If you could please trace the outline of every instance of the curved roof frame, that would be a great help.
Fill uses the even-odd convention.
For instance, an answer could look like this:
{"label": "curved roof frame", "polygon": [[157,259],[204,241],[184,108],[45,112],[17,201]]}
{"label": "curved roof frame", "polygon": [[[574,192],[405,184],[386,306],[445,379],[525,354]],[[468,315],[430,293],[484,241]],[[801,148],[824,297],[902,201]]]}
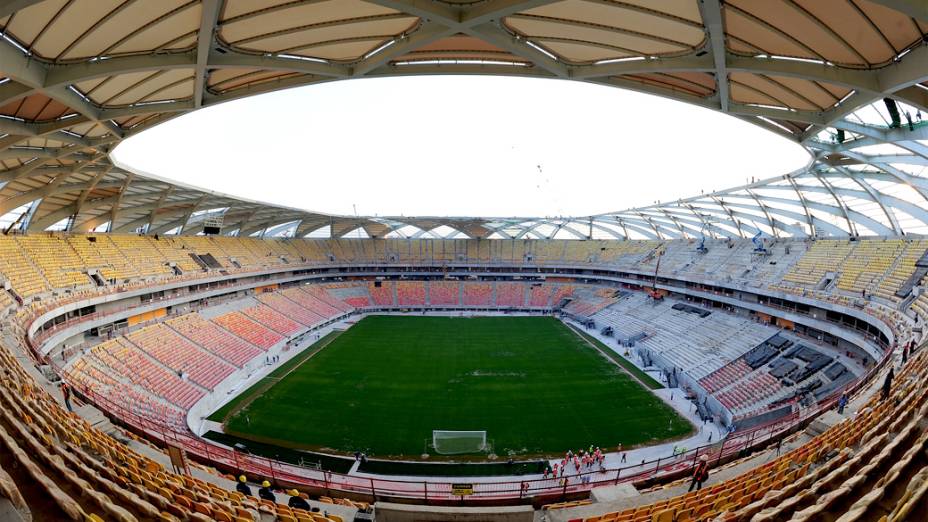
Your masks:
{"label": "curved roof frame", "polygon": [[[424,237],[441,235],[435,229],[449,227],[448,237],[554,237],[629,239],[748,236],[763,229],[770,236],[857,236],[859,230],[881,235],[928,233],[928,178],[903,166],[928,167],[928,126],[921,120],[890,125],[867,123],[854,113],[886,99],[894,100],[902,114],[928,113],[928,4],[911,0],[860,0],[898,21],[908,20],[921,40],[899,48],[872,19],[870,29],[886,42],[893,55],[878,64],[863,54],[841,29],[808,11],[798,12],[821,38],[829,38],[860,64],[836,64],[815,42],[786,30],[786,12],[762,16],[716,0],[702,0],[693,9],[688,0],[633,5],[589,0],[588,4],[640,21],[643,26],[625,27],[607,17],[596,22],[564,12],[565,0],[491,0],[470,4],[426,3],[413,0],[366,0],[364,13],[351,11],[303,25],[285,25],[294,9],[307,16],[315,2],[268,2],[269,7],[250,12],[235,0],[201,0],[180,6],[122,33],[112,25],[122,11],[153,0],[133,0],[85,24],[87,29],[63,45],[56,57],[42,54],[48,38],[59,37],[53,17],[29,43],[15,20],[51,14],[57,4],[48,0],[0,1],[0,224],[13,223],[22,231],[57,229],[87,232],[103,225],[116,232],[196,234],[204,215],[223,220],[225,231],[242,235],[306,235],[327,226],[334,237],[362,228],[369,237],[388,237],[411,225]],[[426,217],[371,217],[337,216],[251,201],[166,180],[113,163],[108,153],[123,139],[189,111],[262,92],[344,79],[417,74],[496,74],[568,79],[619,87],[678,100],[730,114],[805,146],[815,158],[802,171],[687,199],[606,214],[570,218]],[[743,50],[749,37],[728,26],[738,15],[792,42],[804,57]],[[198,9],[185,34],[158,46],[110,54],[143,33],[163,31],[188,9]],[[270,36],[299,38],[324,30],[342,31],[342,36],[272,50],[253,47]],[[327,58],[309,54],[329,47],[363,45],[375,46],[353,58]],[[658,28],[672,27],[703,33],[701,39],[667,38]],[[243,19],[260,30],[252,35],[228,36]],[[99,39],[104,50],[81,58],[71,54]],[[891,143],[900,149],[893,154],[870,154],[861,149]],[[571,56],[571,49],[590,55],[614,53],[615,58],[586,60]],[[771,195],[785,189],[796,195],[796,201]],[[546,35],[524,24],[544,23]],[[668,45],[666,50],[644,51],[646,45]],[[25,207],[29,220],[11,215]],[[377,25],[370,34],[361,32],[365,24]],[[225,208],[214,215],[197,212]]]}

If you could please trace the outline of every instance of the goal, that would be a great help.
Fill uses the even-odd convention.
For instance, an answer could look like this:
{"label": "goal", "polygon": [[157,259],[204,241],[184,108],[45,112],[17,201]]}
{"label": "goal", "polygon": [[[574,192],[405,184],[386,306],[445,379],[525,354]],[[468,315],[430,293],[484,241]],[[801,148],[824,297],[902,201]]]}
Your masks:
{"label": "goal", "polygon": [[485,452],[487,449],[486,431],[463,431],[433,430],[433,439],[432,444],[435,452],[442,455],[452,455]]}

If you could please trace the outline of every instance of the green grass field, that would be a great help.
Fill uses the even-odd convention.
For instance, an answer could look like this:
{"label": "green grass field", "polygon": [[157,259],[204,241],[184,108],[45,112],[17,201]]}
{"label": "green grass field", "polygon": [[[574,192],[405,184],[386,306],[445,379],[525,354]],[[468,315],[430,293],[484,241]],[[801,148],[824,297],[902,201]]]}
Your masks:
{"label": "green grass field", "polygon": [[549,455],[594,444],[609,449],[621,443],[626,447],[679,437],[691,432],[692,426],[615,364],[601,355],[590,343],[553,318],[531,317],[480,317],[476,318],[375,316],[364,319],[337,337],[324,339],[328,345],[296,368],[281,369],[212,416],[215,420],[227,417],[225,430],[238,436],[289,447],[345,452],[363,450],[380,457],[419,457],[434,430],[486,430],[496,455]]}

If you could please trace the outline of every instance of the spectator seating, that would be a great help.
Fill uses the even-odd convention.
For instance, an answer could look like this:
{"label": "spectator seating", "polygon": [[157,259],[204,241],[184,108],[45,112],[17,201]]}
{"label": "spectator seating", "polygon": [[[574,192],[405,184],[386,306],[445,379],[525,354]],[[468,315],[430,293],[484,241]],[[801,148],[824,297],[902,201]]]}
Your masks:
{"label": "spectator seating", "polygon": [[460,283],[456,282],[442,281],[433,281],[429,283],[429,303],[433,306],[455,306],[459,305],[459,295]]}
{"label": "spectator seating", "polygon": [[737,381],[742,379],[754,370],[740,358],[722,367],[708,375],[699,381],[702,386],[710,393],[720,390]]}
{"label": "spectator seating", "polygon": [[141,277],[167,277],[173,274],[168,261],[156,246],[157,241],[150,237],[134,235],[114,235],[110,234],[106,236],[137,271]]}
{"label": "spectator seating", "polygon": [[211,390],[234,371],[233,367],[201,349],[162,323],[146,327],[126,335],[125,339],[133,344],[148,355],[157,360],[169,369],[187,376],[194,382],[207,389]]}
{"label": "spectator seating", "polygon": [[[835,424],[809,441],[767,463],[758,466],[727,480],[713,484],[696,491],[620,511],[585,517],[583,522],[675,520],[761,520],[876,520],[886,512],[886,501],[891,500],[892,513],[900,514],[914,506],[904,494],[908,489],[904,477],[916,477],[919,462],[924,463],[924,457],[919,457],[928,447],[928,432],[919,427],[920,420],[928,413],[928,393],[918,383],[926,376],[926,353],[919,353],[919,361],[906,367],[894,383],[892,394],[896,399],[892,401],[880,401],[878,395],[873,396],[865,407],[849,420]],[[910,381],[904,376],[916,374],[920,376]],[[686,478],[676,484],[686,484]]]}
{"label": "spectator seating", "polygon": [[41,272],[35,264],[30,261],[13,237],[0,234],[0,272],[11,284],[13,290],[23,298],[47,292],[50,288]]}
{"label": "spectator seating", "polygon": [[[255,295],[258,300],[282,315],[306,326],[314,326],[325,321],[324,317],[312,311],[307,309],[280,293],[276,292],[266,292]],[[288,335],[293,332],[282,332]],[[276,330],[278,329],[272,326]]]}
{"label": "spectator seating", "polygon": [[[353,308],[340,300],[332,296],[327,290],[316,285],[304,286],[298,291],[294,291],[286,294],[307,308],[326,318],[332,318],[350,312]],[[305,300],[304,295],[311,296]]]}
{"label": "spectator seating", "polygon": [[[0,349],[0,365],[7,376],[0,384],[0,451],[9,465],[0,470],[0,496],[10,498],[16,508],[40,515],[42,520],[100,521],[105,520],[214,520],[239,522],[261,520],[258,501],[201,479],[173,473],[151,458],[135,451],[119,439],[135,438],[130,433],[120,432],[118,437],[112,437],[93,427],[79,416],[68,413],[23,370],[5,349]],[[262,507],[272,519],[294,513],[291,509],[271,503]],[[343,522],[335,518],[320,517],[318,522]]]}
{"label": "spectator seating", "polygon": [[491,302],[493,295],[493,286],[489,283],[465,282],[463,285],[463,293],[462,300],[464,306],[491,306]]}
{"label": "spectator seating", "polygon": [[370,306],[372,303],[367,284],[360,284],[338,283],[324,285],[326,290],[325,294],[330,296],[331,302],[333,305],[338,302],[346,303],[342,310],[346,312],[353,308],[362,308]]}
{"label": "spectator seating", "polygon": [[169,371],[166,367],[155,362],[134,345],[122,338],[118,338],[95,346],[90,353],[101,368],[106,368],[128,381],[140,386],[149,392],[185,410],[193,406],[206,393],[202,388],[190,382],[181,379],[176,372]]}
{"label": "spectator seating", "polygon": [[103,279],[123,282],[140,276],[138,270],[123,256],[121,251],[112,243],[107,235],[89,235],[85,236],[71,236],[66,238],[67,242],[81,258],[83,266],[87,269],[97,269]]}
{"label": "spectator seating", "polygon": [[[699,492],[667,498],[619,512],[587,518],[592,521],[624,520],[709,519],[718,516],[725,520],[878,520],[884,515],[888,521],[925,519],[927,437],[922,420],[928,416],[924,383],[928,377],[925,353],[919,353],[897,374],[890,401],[872,400],[821,434],[765,464],[739,463],[737,477],[712,483]],[[20,365],[4,345],[0,348],[0,446],[5,464],[0,471],[0,495],[21,506],[42,498],[43,516],[50,520],[174,520],[257,520],[257,502],[200,480],[173,474],[154,461],[90,426],[78,416],[68,414]],[[164,331],[151,335],[152,327],[135,332],[133,343],[121,338],[102,343],[63,370],[64,378],[78,389],[103,397],[116,414],[141,417],[163,426],[179,426],[184,412],[206,392],[190,371],[185,381],[172,367],[203,358],[230,370],[232,366],[163,325]],[[674,332],[686,332],[687,343],[675,344],[653,335],[641,345],[684,362],[702,382],[716,382],[717,391],[736,402],[751,391],[740,386],[746,379],[769,374],[767,367],[760,367],[745,378],[729,377],[721,370],[736,363],[745,350],[742,338],[753,338],[754,330],[737,321],[745,321],[716,311],[707,319],[668,311],[666,305],[640,306],[630,312],[622,308],[623,301],[598,313],[596,317],[618,322],[620,314],[628,315],[626,324],[647,324],[656,318],[667,323]],[[68,243],[72,240],[51,236],[48,250],[38,243],[20,248],[18,238],[4,238],[20,255],[7,255],[14,266],[0,268],[17,290],[33,271],[45,287],[27,295],[61,289],[62,271],[51,286],[37,257],[66,245],[80,262],[71,271],[85,275],[94,255],[109,256],[102,251],[86,253]],[[899,262],[881,263],[849,264],[848,285],[868,280],[867,287],[878,291],[899,266]],[[405,249],[405,255],[429,260],[446,255],[444,242]],[[274,517],[297,520],[304,514],[272,503],[265,506]],[[713,346],[701,321],[731,335]],[[558,247],[531,249],[534,254],[569,257],[566,248],[558,255]],[[357,244],[340,245],[342,255],[357,256],[366,251]],[[209,238],[225,256],[237,250],[223,243],[226,238]],[[504,254],[501,243],[487,248],[487,256],[500,260]],[[261,327],[239,312],[233,312],[250,332]],[[490,284],[487,301],[499,300],[499,288]],[[16,488],[35,488],[39,495],[19,494]],[[180,354],[154,344],[185,347]],[[882,280],[866,279],[883,267]],[[509,245],[510,256],[526,245]],[[187,250],[187,242],[177,241],[179,251]],[[138,277],[146,277],[146,271],[137,266]],[[631,255],[615,256],[623,264]],[[815,298],[838,295],[810,293]],[[681,255],[680,271],[688,265]],[[704,361],[711,352],[714,363]],[[898,258],[905,259],[906,246]],[[461,283],[464,287],[484,283]],[[868,305],[868,313],[879,313]]]}
{"label": "spectator seating", "polygon": [[282,340],[284,336],[247,317],[240,312],[231,312],[213,318],[212,321],[237,336],[262,349],[267,350]]}
{"label": "spectator seating", "polygon": [[[908,239],[904,241],[905,247],[893,261],[894,264],[881,280],[878,287],[875,291],[876,295],[889,301],[898,302],[899,298],[895,294],[916,270],[915,263],[925,252],[928,247],[928,240],[923,240]],[[878,252],[877,255],[885,256],[884,252]]]}
{"label": "spectator seating", "polygon": [[419,306],[426,304],[426,292],[425,283],[421,281],[398,281],[396,284],[397,305],[402,306],[408,305]]}
{"label": "spectator seating", "polygon": [[166,321],[167,325],[200,347],[214,354],[237,367],[241,368],[249,361],[263,353],[260,349],[223,329],[194,312],[175,317]]}
{"label": "spectator seating", "polygon": [[566,311],[579,316],[589,317],[599,312],[617,302],[617,299],[610,297],[604,298],[603,297],[590,297],[576,298],[569,303],[564,309]]}
{"label": "spectator seating", "polygon": [[347,297],[344,301],[351,306],[359,309],[368,307],[372,305],[370,297],[364,296],[353,296],[351,297]]}
{"label": "spectator seating", "polygon": [[524,285],[520,283],[496,282],[496,306],[501,307],[520,307],[524,306]]}
{"label": "spectator seating", "polygon": [[187,431],[186,421],[184,413],[176,407],[157,400],[152,394],[137,390],[134,385],[121,382],[96,366],[89,358],[80,358],[64,371],[64,379],[86,395],[102,396],[107,402],[120,404],[133,414],[162,425],[167,428],[183,432]]}
{"label": "spectator seating", "polygon": [[736,415],[750,409],[779,392],[781,388],[779,381],[764,370],[753,374],[750,378],[741,380],[734,385],[720,392],[715,393],[715,397],[726,407]]}
{"label": "spectator seating", "polygon": [[886,239],[884,240],[871,240],[859,241],[854,253],[846,259],[840,268],[840,274],[836,283],[838,288],[856,294],[865,291],[870,294],[875,290],[887,272],[904,249],[906,243],[901,239]]}
{"label": "spectator seating", "polygon": [[36,266],[40,269],[52,288],[73,288],[90,286],[92,283],[86,272],[86,268],[78,255],[63,237],[58,235],[32,235],[28,236],[16,236],[15,240]]}
{"label": "spectator seating", "polygon": [[394,306],[394,283],[391,281],[383,281],[379,286],[372,282],[368,284],[368,290],[374,305],[379,306]]}
{"label": "spectator seating", "polygon": [[259,305],[242,309],[241,312],[253,320],[285,336],[293,335],[305,327],[290,319],[279,312],[263,304]]}
{"label": "spectator seating", "polygon": [[784,281],[810,286],[817,285],[828,272],[836,272],[838,267],[842,265],[852,253],[857,243],[853,243],[846,240],[819,240],[811,243],[806,252],[783,278]]}
{"label": "spectator seating", "polygon": [[542,284],[532,284],[530,287],[530,291],[529,306],[534,307],[548,307],[552,293],[553,293],[554,287]]}
{"label": "spectator seating", "polygon": [[575,289],[572,285],[557,285],[554,290],[553,294],[547,304],[540,306],[556,306],[560,304],[561,300],[573,294]]}

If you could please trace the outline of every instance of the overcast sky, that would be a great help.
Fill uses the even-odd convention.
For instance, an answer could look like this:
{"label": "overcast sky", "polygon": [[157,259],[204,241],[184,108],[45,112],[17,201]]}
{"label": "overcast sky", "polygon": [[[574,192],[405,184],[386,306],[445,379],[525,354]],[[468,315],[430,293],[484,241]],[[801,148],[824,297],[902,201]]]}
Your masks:
{"label": "overcast sky", "polygon": [[676,199],[745,183],[751,177],[762,178],[780,175],[804,166],[810,158],[802,148],[760,128],[725,115],[670,100],[607,87],[576,82],[524,78],[433,76],[352,80],[304,87],[234,101],[182,116],[124,141],[114,152],[117,161],[155,175],[243,197],[323,212],[363,215],[417,215],[534,216],[589,215]]}

